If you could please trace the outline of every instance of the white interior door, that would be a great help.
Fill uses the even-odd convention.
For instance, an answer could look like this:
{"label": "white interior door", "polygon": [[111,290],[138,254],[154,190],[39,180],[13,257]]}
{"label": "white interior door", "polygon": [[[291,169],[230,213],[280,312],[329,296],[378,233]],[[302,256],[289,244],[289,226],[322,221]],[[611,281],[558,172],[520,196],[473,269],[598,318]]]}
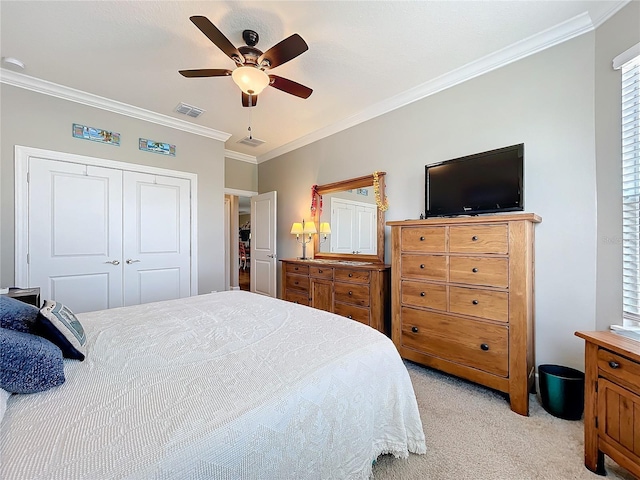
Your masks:
{"label": "white interior door", "polygon": [[32,157],[29,161],[28,265],[29,285],[41,287],[41,298],[56,300],[67,305],[76,313],[122,306],[122,170],[55,161]]}
{"label": "white interior door", "polygon": [[356,240],[355,249],[358,254],[376,255],[377,247],[377,233],[376,229],[377,223],[377,205],[360,205],[356,207],[356,231],[354,236]]}
{"label": "white interior door", "polygon": [[276,221],[277,195],[274,191],[251,197],[251,220],[250,285],[251,291],[273,297],[277,297],[276,270]]}
{"label": "white interior door", "polygon": [[336,198],[331,198],[331,226],[332,230],[331,239],[331,253],[346,253],[350,254],[355,252],[354,226],[356,222],[356,216],[355,205],[348,201]]}
{"label": "white interior door", "polygon": [[132,305],[185,297],[190,295],[190,216],[190,187],[189,180],[152,174],[132,172],[124,172],[123,182],[124,216],[124,305]]}

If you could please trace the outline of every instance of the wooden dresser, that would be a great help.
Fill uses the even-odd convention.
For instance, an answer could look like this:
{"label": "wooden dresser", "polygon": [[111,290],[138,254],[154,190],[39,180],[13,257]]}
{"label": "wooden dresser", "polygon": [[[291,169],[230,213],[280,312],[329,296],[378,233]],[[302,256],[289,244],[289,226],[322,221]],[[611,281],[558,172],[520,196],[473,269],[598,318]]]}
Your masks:
{"label": "wooden dresser", "polygon": [[390,265],[360,262],[341,262],[288,259],[282,260],[282,299],[342,315],[368,325],[384,333],[389,335],[389,279]]}
{"label": "wooden dresser", "polygon": [[590,471],[605,475],[604,458],[605,454],[633,474],[636,478],[640,478],[640,342],[612,332],[598,331],[600,332],[576,332],[576,335],[585,340],[585,404],[584,417],[585,439],[585,465]]}
{"label": "wooden dresser", "polygon": [[535,214],[501,214],[474,217],[440,218],[387,222],[392,228],[392,338],[402,357],[461,377],[509,394],[512,411],[528,416],[529,396],[534,380],[534,225],[542,220]]}

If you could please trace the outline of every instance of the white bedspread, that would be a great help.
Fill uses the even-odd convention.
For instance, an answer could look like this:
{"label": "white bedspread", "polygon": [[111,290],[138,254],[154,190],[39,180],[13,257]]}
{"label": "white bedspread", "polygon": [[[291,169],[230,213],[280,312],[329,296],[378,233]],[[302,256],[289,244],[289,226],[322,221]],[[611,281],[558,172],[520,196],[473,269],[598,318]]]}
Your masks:
{"label": "white bedspread", "polygon": [[383,452],[406,458],[408,452],[425,453],[425,439],[410,378],[392,342],[374,329],[326,312],[246,292],[234,291],[78,315],[88,335],[87,358],[84,362],[65,360],[66,381],[62,386],[37,394],[11,396],[0,429],[0,476],[3,480],[52,479],[305,479],[370,478],[372,461]]}

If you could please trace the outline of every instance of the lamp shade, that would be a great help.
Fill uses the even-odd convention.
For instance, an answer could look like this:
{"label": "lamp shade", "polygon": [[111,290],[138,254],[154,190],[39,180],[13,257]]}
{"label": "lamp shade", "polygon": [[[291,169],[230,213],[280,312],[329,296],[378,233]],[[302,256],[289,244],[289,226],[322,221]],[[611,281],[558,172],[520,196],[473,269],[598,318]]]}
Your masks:
{"label": "lamp shade", "polygon": [[293,223],[290,233],[298,235],[303,234],[303,230],[302,223],[298,222],[294,222],[296,223]]}
{"label": "lamp shade", "polygon": [[303,228],[303,232],[306,234],[313,234],[317,233],[316,227],[314,222],[305,222]]}
{"label": "lamp shade", "polygon": [[250,66],[244,66],[235,69],[232,73],[232,78],[234,81],[240,88],[243,92],[249,95],[259,95],[269,83],[269,78],[266,73],[258,68]]}
{"label": "lamp shade", "polygon": [[331,230],[330,225],[328,222],[322,222],[320,225],[320,233],[323,234],[331,234]]}

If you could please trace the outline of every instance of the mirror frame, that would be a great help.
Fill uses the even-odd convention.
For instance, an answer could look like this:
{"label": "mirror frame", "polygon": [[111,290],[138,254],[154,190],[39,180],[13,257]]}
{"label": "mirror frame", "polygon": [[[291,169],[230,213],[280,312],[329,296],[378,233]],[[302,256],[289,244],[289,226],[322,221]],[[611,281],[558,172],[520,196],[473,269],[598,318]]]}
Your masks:
{"label": "mirror frame", "polygon": [[[339,261],[358,261],[376,263],[384,263],[385,247],[385,212],[377,205],[377,244],[376,255],[323,253],[319,251],[320,246],[319,233],[314,240],[314,258]],[[334,192],[367,187],[372,187],[374,179],[373,174],[328,184],[316,186],[316,198],[319,204],[319,197]],[[384,204],[385,196],[385,178],[386,172],[377,172],[379,188],[380,188],[380,199]],[[320,214],[314,220],[317,232],[319,232]]]}

